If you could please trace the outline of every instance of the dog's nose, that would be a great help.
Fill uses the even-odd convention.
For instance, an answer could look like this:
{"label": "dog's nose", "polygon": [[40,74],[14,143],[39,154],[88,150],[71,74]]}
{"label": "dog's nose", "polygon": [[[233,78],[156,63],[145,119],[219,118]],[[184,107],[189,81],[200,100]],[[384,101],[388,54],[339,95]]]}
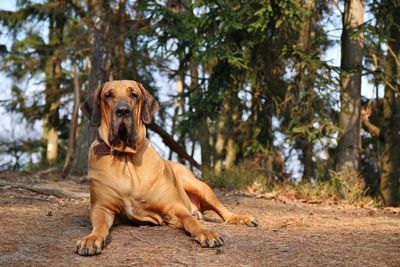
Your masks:
{"label": "dog's nose", "polygon": [[131,112],[130,107],[128,105],[124,104],[117,106],[115,111],[117,116],[120,117],[124,117],[128,116]]}

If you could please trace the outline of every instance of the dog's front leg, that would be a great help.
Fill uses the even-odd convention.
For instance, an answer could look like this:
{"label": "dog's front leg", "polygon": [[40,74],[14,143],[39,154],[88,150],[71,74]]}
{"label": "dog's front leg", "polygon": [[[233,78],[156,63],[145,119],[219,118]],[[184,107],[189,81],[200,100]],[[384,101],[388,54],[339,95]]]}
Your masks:
{"label": "dog's front leg", "polygon": [[91,233],[87,236],[81,239],[77,243],[76,252],[80,255],[88,256],[93,255],[100,254],[102,249],[105,245],[105,241],[111,227],[113,223],[115,215],[101,207],[94,206],[91,211],[91,222],[93,228]]}
{"label": "dog's front leg", "polygon": [[179,226],[182,228],[193,237],[195,241],[196,241],[203,247],[218,247],[222,246],[224,242],[222,238],[216,232],[209,230],[199,223],[196,219],[191,216],[190,212],[176,212],[177,218],[180,221]]}

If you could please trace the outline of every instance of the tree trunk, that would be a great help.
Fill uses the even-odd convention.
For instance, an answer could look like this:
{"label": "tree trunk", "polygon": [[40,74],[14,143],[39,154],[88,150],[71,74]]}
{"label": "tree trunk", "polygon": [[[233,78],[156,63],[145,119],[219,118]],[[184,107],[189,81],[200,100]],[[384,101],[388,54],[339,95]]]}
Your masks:
{"label": "tree trunk", "polygon": [[[172,120],[171,135],[174,138],[176,130],[176,126],[178,121],[179,115],[184,113],[184,104],[185,106],[184,99],[184,75],[183,70],[178,71],[178,72],[176,84],[177,86],[177,98],[176,102],[173,116]],[[178,138],[178,143],[182,145],[182,141],[184,142],[184,138],[182,139],[183,133],[179,139]],[[172,151],[171,149],[169,155],[168,159],[171,160],[172,158]],[[185,148],[184,144],[183,145]]]}
{"label": "tree trunk", "polygon": [[343,28],[341,40],[342,44],[341,51],[341,62],[340,85],[341,92],[340,97],[341,109],[339,115],[339,128],[341,129],[337,146],[335,167],[337,171],[359,171],[360,151],[361,144],[360,131],[361,126],[360,119],[361,87],[362,53],[363,45],[363,32],[357,32],[364,21],[364,0],[346,0],[343,21]]}
{"label": "tree trunk", "polygon": [[233,137],[235,135],[229,135],[226,144],[225,166],[226,169],[230,169],[235,165],[237,157],[237,147],[235,143],[235,141]]}
{"label": "tree trunk", "polygon": [[[107,80],[106,65],[104,58],[106,54],[106,26],[103,18],[105,15],[105,5],[104,0],[93,1],[94,25],[93,34],[94,38],[93,40],[92,49],[91,68],[89,76],[89,95],[93,96],[95,89]],[[91,144],[96,137],[97,133],[97,127],[90,127],[88,145]]]}
{"label": "tree trunk", "polygon": [[[214,165],[214,171],[218,174],[222,172],[223,166],[224,146],[225,148],[224,130],[226,123],[226,118],[224,114],[225,111],[222,112],[224,113],[220,115],[217,130],[215,144],[215,149],[214,147],[215,152]],[[224,110],[225,108],[225,103],[224,105]]]}
{"label": "tree trunk", "polygon": [[[315,36],[314,30],[315,18],[315,0],[307,0],[303,3],[305,7],[311,14],[303,18],[304,22],[300,30],[299,37],[298,48],[302,53],[306,55],[310,53],[312,48],[313,36]],[[295,99],[299,100],[299,93],[309,96],[313,94],[315,72],[315,68],[308,63],[304,63],[303,60],[296,65],[297,72],[298,88],[301,89],[294,92]],[[312,158],[313,154],[313,144],[306,136],[297,141],[297,145],[301,147],[301,159],[303,166],[303,170],[302,181],[309,182],[314,176],[314,163]],[[304,113],[300,115],[302,116],[301,120],[304,125],[312,125],[313,115],[303,109]],[[307,103],[313,101],[312,97],[306,97]],[[301,106],[308,106],[306,103]]]}
{"label": "tree trunk", "polygon": [[125,78],[126,56],[125,51],[126,19],[126,1],[124,0],[120,0],[119,4],[118,15],[118,27],[117,31],[119,34],[117,38],[118,38],[118,43],[117,52],[118,62],[116,62],[117,72],[117,79],[125,79]]}
{"label": "tree trunk", "polygon": [[78,113],[80,101],[80,88],[78,76],[78,70],[76,65],[74,62],[73,67],[73,74],[74,96],[74,101],[71,119],[71,123],[68,142],[67,153],[62,172],[62,176],[65,177],[69,174],[71,169],[75,152],[76,136],[77,129],[78,125]]}
{"label": "tree trunk", "polygon": [[307,182],[311,181],[311,178],[315,177],[314,167],[314,163],[312,158],[313,156],[313,145],[309,140],[305,139],[304,139],[302,143],[302,155],[301,159],[303,164],[303,170],[302,181]]}
{"label": "tree trunk", "polygon": [[[270,95],[263,96],[263,88],[260,84],[256,83],[252,89],[251,110],[251,114],[249,118],[249,125],[250,131],[248,140],[249,144],[244,147],[252,147],[253,153],[254,154],[262,153],[264,160],[272,156],[273,141],[272,132],[272,108],[270,104],[273,100],[272,100]],[[264,97],[268,99],[263,103],[262,98]],[[262,165],[267,162],[260,163]]]}
{"label": "tree trunk", "polygon": [[64,1],[60,1],[57,6],[52,12],[49,24],[49,42],[48,46],[52,48],[51,52],[48,56],[46,63],[45,76],[46,74],[46,89],[45,93],[46,97],[46,115],[44,119],[44,130],[43,134],[47,142],[46,159],[48,164],[53,164],[57,160],[58,154],[58,136],[59,118],[60,92],[62,73],[61,65],[63,54],[63,49],[62,51],[64,27],[66,20],[64,13],[58,11],[64,9],[65,5]]}
{"label": "tree trunk", "polygon": [[237,92],[234,90],[227,98],[228,102],[227,123],[225,131],[226,154],[225,155],[225,169],[231,169],[236,163],[238,151],[237,138],[237,134],[234,132],[237,132],[237,126],[241,116],[240,107],[240,101],[237,96]]}
{"label": "tree trunk", "polygon": [[381,178],[380,189],[386,206],[397,206],[399,198],[398,195],[399,189],[400,167],[400,108],[400,99],[399,95],[400,87],[399,83],[400,81],[400,32],[399,28],[400,24],[400,5],[393,3],[389,3],[391,15],[387,15],[393,20],[389,26],[390,36],[389,34],[388,51],[385,71],[385,75],[384,114],[383,132],[384,140],[384,147]]}
{"label": "tree trunk", "polygon": [[215,157],[214,170],[219,174],[224,168],[229,169],[233,167],[236,161],[238,152],[237,147],[237,143],[235,131],[236,131],[237,122],[240,117],[240,105],[239,101],[237,97],[237,92],[231,89],[226,92],[223,102],[223,108],[222,112],[219,117],[219,121],[217,131],[215,147]]}
{"label": "tree trunk", "polygon": [[[104,18],[105,12],[105,4],[104,0],[94,0],[90,6],[89,14],[93,17],[93,40],[91,54],[89,79],[87,97],[93,97],[96,88],[107,80],[105,57],[106,53],[106,27]],[[73,169],[75,173],[84,174],[87,169],[88,152],[90,144],[93,142],[97,135],[97,127],[90,126],[89,119],[83,118],[80,122],[78,140]]]}
{"label": "tree trunk", "polygon": [[[199,121],[196,124],[198,134],[197,138],[199,141],[201,149],[201,162],[203,167],[210,168],[211,166],[211,155],[212,149],[209,141],[210,137],[209,129],[207,121],[207,115],[201,112]],[[201,98],[201,89],[198,83],[198,66],[196,65],[191,67],[190,71],[191,77],[191,89],[194,93],[194,97]]]}

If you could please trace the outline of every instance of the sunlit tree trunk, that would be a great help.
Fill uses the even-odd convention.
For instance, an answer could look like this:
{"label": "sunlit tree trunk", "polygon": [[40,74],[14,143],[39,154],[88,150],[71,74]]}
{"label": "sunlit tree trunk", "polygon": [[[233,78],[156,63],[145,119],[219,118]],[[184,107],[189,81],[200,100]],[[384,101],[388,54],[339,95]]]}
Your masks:
{"label": "sunlit tree trunk", "polygon": [[60,1],[56,9],[51,14],[49,25],[49,47],[53,48],[47,59],[45,72],[46,76],[45,94],[46,98],[46,114],[44,118],[44,130],[43,134],[47,142],[46,153],[46,157],[47,163],[51,164],[55,162],[58,156],[58,137],[59,117],[60,97],[62,72],[61,65],[63,54],[62,46],[63,44],[63,35],[66,19],[65,15],[61,12],[58,11],[63,9],[65,5],[64,1]]}
{"label": "sunlit tree trunk", "polygon": [[226,116],[224,113],[226,113],[225,108],[226,110],[226,104],[224,104],[224,108],[223,114],[220,114],[217,128],[215,144],[214,151],[215,149],[214,170],[217,174],[222,172],[223,167],[224,147],[225,145],[224,130],[226,123]]}
{"label": "sunlit tree trunk", "polygon": [[78,113],[80,101],[80,88],[78,76],[78,69],[75,62],[73,65],[73,76],[74,96],[74,100],[72,113],[71,118],[71,122],[68,142],[67,153],[62,172],[62,174],[65,178],[69,174],[73,161],[75,152],[76,138],[77,129],[78,125]]}
{"label": "sunlit tree trunk", "polygon": [[226,146],[225,151],[226,149],[225,160],[225,168],[228,169],[232,168],[236,164],[238,151],[237,138],[238,127],[237,126],[238,122],[240,119],[240,102],[237,96],[236,90],[233,90],[232,95],[228,96],[227,99],[228,100],[227,127],[225,130],[225,140]]}
{"label": "sunlit tree trunk", "polygon": [[[181,69],[178,73],[176,80],[177,97],[175,105],[174,113],[172,118],[172,122],[171,135],[174,138],[176,132],[176,128],[178,121],[180,115],[184,113],[184,104],[185,106],[184,99],[184,73]],[[185,140],[184,139],[182,140],[183,137],[181,135],[179,144],[185,146],[183,145],[185,144],[181,142]],[[169,160],[173,159],[172,158],[172,150],[170,150],[169,156]]]}
{"label": "sunlit tree trunk", "polygon": [[340,97],[341,109],[339,115],[339,121],[338,125],[341,130],[339,134],[339,138],[336,153],[336,170],[339,171],[359,170],[360,152],[361,143],[360,132],[361,125],[360,120],[361,80],[363,39],[363,34],[359,28],[364,21],[364,0],[346,0],[343,21],[343,28],[341,40],[341,52]]}

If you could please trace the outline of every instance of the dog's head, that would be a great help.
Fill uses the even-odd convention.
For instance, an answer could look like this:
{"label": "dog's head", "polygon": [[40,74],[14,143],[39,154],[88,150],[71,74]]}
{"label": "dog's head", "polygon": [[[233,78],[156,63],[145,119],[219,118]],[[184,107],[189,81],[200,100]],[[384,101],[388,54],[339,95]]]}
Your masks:
{"label": "dog's head", "polygon": [[90,118],[91,125],[99,128],[99,133],[101,138],[112,147],[121,148],[129,147],[135,150],[141,144],[145,137],[145,126],[150,124],[153,116],[159,107],[157,102],[151,94],[139,82],[125,80],[113,81],[107,82],[97,88],[93,96],[84,102],[82,106],[83,113]]}

